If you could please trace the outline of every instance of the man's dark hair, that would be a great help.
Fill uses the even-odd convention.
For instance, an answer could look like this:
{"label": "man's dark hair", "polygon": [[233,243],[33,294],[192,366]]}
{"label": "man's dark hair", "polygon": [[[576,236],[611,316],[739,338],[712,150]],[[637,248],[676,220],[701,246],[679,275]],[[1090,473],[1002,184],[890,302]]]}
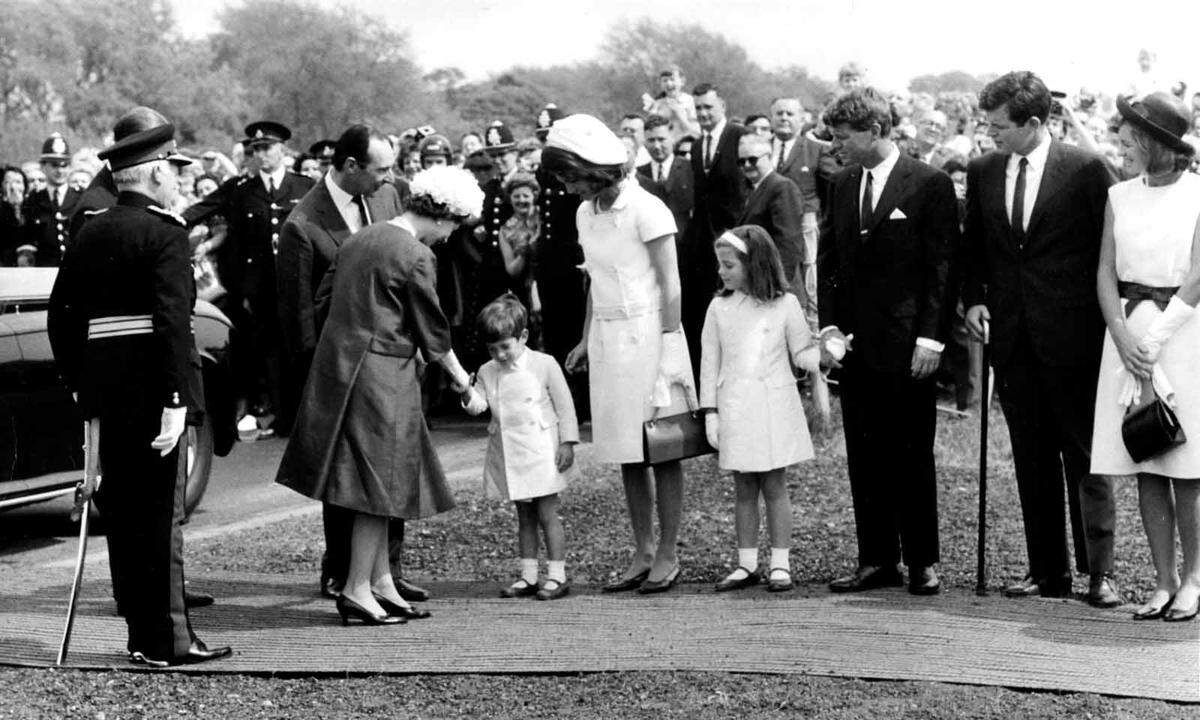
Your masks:
{"label": "man's dark hair", "polygon": [[1014,71],[1006,74],[987,84],[979,94],[979,106],[982,110],[990,112],[1006,106],[1009,119],[1018,125],[1023,125],[1032,117],[1037,117],[1042,123],[1046,122],[1051,113],[1052,97],[1048,88],[1037,75],[1029,71]]}
{"label": "man's dark hair", "polygon": [[643,115],[636,113],[631,113],[623,114],[622,120],[641,120],[645,125],[646,119]]}
{"label": "man's dark hair", "polygon": [[695,98],[713,91],[719,98],[720,94],[719,88],[715,84],[709,83],[700,83],[694,87],[692,93]]}
{"label": "man's dark hair", "polygon": [[845,124],[857,131],[869,130],[874,123],[880,126],[880,137],[885,138],[889,137],[896,120],[894,110],[888,98],[871,86],[851,91],[836,99],[823,115],[825,125],[830,128]]}
{"label": "man's dark hair", "polygon": [[656,128],[670,125],[670,120],[660,115],[654,114],[647,118],[644,125],[644,131],[648,132]]}
{"label": "man's dark hair", "polygon": [[756,114],[751,114],[746,117],[743,124],[747,126],[756,121],[761,119],[770,121],[766,115],[758,113],[754,113]]}
{"label": "man's dark hair", "polygon": [[345,168],[346,159],[353,157],[360,166],[365,166],[369,163],[368,156],[370,141],[374,139],[386,141],[386,137],[375,131],[369,125],[357,124],[351,126],[343,132],[336,142],[332,162],[333,167],[340,172]]}

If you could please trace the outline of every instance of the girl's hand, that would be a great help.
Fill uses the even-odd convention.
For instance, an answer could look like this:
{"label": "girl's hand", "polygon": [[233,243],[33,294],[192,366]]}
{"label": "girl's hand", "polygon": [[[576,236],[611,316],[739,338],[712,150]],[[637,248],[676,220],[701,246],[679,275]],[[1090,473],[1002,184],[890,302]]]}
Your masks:
{"label": "girl's hand", "polygon": [[1111,334],[1123,364],[1128,372],[1140,380],[1145,381],[1150,380],[1152,376],[1153,361],[1148,350],[1137,342],[1126,328],[1123,327]]}
{"label": "girl's hand", "polygon": [[558,472],[562,473],[567,471],[574,463],[574,452],[572,443],[564,442],[559,445],[556,454],[555,462]]}
{"label": "girl's hand", "polygon": [[585,342],[581,341],[577,346],[570,351],[564,364],[567,372],[572,374],[587,370],[587,347]]}

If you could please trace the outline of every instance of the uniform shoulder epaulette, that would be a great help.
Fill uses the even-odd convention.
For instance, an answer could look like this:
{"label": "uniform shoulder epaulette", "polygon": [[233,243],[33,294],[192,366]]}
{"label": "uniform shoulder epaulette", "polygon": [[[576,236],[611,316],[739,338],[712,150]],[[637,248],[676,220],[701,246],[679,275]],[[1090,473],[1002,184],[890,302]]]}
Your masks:
{"label": "uniform shoulder epaulette", "polygon": [[90,217],[99,215],[107,212],[109,208],[100,208],[96,209],[87,209],[83,211],[83,215]]}
{"label": "uniform shoulder epaulette", "polygon": [[177,224],[182,227],[186,227],[187,224],[183,217],[173,212],[169,211],[157,206],[151,205],[147,209],[152,213],[164,219],[170,220],[172,223]]}

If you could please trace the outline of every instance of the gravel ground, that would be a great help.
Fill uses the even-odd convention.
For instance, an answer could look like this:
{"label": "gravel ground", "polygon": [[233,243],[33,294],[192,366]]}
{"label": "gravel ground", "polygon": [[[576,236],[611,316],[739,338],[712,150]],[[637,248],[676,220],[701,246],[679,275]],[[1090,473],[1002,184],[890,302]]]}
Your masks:
{"label": "gravel ground", "polygon": [[[594,718],[601,713],[621,718],[680,717],[765,717],[782,711],[800,718],[1196,718],[1200,710],[1162,702],[927,683],[712,673],[620,673],[562,676],[468,676],[309,678],[216,677],[108,672],[1,670],[0,675],[0,718],[155,718],[199,716],[239,718],[364,717]],[[406,567],[412,578],[505,583],[512,578],[516,525],[511,503],[481,496],[475,487],[459,492],[456,511],[410,525]],[[797,582],[818,585],[854,566],[854,523],[836,414],[832,431],[815,434],[818,459],[788,471],[794,509],[793,570]],[[612,578],[628,561],[629,536],[618,474],[614,468],[591,463],[581,452],[580,475],[564,497],[562,512],[569,547],[568,572],[575,583],[597,584]],[[950,419],[939,417],[938,451],[943,583],[953,587],[975,587],[978,421]],[[711,457],[687,462],[684,520],[679,549],[684,582],[715,582],[734,565],[732,480],[718,472]],[[189,546],[186,559],[191,576],[224,570],[317,575],[322,543],[320,523],[308,519],[284,522]],[[998,411],[991,417],[988,565],[992,590],[1025,573],[1024,541],[1004,422]],[[1151,588],[1152,578],[1132,482],[1118,483],[1118,572],[1124,593],[1132,602]]]}

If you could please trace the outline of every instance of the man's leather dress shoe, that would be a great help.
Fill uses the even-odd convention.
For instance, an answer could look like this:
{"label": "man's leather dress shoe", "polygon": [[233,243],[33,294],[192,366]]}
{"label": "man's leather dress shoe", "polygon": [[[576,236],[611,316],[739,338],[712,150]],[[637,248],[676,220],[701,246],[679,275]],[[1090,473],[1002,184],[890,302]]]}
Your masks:
{"label": "man's leather dress shoe", "polygon": [[836,593],[857,592],[886,587],[898,587],[903,585],[903,578],[896,566],[863,566],[858,568],[854,574],[836,579],[829,583],[830,590]]}
{"label": "man's leather dress shoe", "polygon": [[1007,597],[1017,598],[1038,596],[1050,598],[1057,598],[1070,597],[1072,592],[1070,578],[1060,578],[1053,580],[1037,581],[1030,574],[1021,580],[1011,584],[1005,588],[1004,593]]}
{"label": "man's leather dress shoe", "polygon": [[209,594],[200,592],[193,592],[185,590],[184,593],[185,606],[190,609],[210,606],[214,604],[215,600],[213,596]]}
{"label": "man's leather dress shoe", "polygon": [[908,592],[915,595],[934,595],[939,593],[941,584],[939,579],[932,567],[926,566],[910,569],[909,575]]}
{"label": "man's leather dress shoe", "polygon": [[1123,604],[1124,602],[1119,593],[1117,584],[1111,575],[1107,573],[1096,573],[1091,576],[1087,598],[1088,603],[1094,607],[1103,608],[1112,608]]}
{"label": "man's leather dress shoe", "polygon": [[402,577],[394,576],[394,583],[401,598],[409,602],[423,602],[429,600],[430,594],[427,590],[409,582]]}

